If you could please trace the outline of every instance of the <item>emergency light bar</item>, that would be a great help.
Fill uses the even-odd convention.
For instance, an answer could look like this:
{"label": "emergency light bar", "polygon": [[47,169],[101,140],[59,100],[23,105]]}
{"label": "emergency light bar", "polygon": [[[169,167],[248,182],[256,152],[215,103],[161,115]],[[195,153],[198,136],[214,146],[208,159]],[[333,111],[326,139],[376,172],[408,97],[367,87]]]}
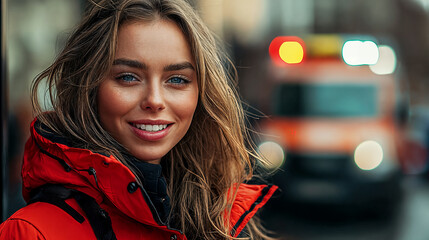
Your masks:
{"label": "emergency light bar", "polygon": [[304,62],[306,58],[333,58],[342,59],[347,65],[354,66],[369,65],[374,73],[379,74],[389,74],[393,73],[396,67],[396,55],[391,47],[383,45],[378,46],[374,37],[363,35],[350,35],[328,34],[308,35],[304,40],[296,36],[280,36],[273,39],[270,44],[269,49],[269,53],[272,60],[277,66],[284,66],[298,64]]}

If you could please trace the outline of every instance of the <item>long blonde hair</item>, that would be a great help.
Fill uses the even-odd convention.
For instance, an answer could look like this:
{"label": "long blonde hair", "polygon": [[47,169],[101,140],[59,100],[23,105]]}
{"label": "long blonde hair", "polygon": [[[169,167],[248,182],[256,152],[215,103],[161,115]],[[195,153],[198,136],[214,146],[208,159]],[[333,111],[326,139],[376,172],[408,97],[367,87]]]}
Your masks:
{"label": "long blonde hair", "polygon": [[[199,102],[190,129],[184,137],[162,160],[163,169],[168,182],[168,192],[171,199],[172,211],[170,221],[180,228],[189,239],[231,239],[229,232],[229,221],[230,209],[235,193],[227,194],[234,184],[243,182],[252,176],[254,150],[248,150],[248,137],[244,121],[245,117],[238,95],[234,89],[235,69],[229,60],[218,47],[212,33],[208,29],[189,4],[182,0],[101,0],[92,2],[81,23],[70,36],[65,47],[53,64],[39,75],[34,81],[32,91],[33,106],[40,121],[59,134],[68,137],[77,146],[112,155],[135,172],[133,165],[120,154],[127,150],[103,129],[98,118],[96,98],[98,87],[113,63],[119,27],[127,21],[153,21],[160,18],[171,20],[179,26],[187,38],[195,61],[199,87]],[[48,85],[51,103],[54,111],[49,114],[42,114],[43,110],[38,101],[38,89],[41,82],[46,79]],[[261,239],[266,237],[256,220],[251,220],[247,226],[250,239]]]}

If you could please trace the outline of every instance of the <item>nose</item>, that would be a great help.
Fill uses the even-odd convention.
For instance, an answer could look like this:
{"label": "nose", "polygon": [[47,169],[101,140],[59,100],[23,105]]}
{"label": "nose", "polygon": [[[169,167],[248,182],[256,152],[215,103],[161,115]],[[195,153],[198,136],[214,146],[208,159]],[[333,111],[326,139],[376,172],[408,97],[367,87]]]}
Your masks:
{"label": "nose", "polygon": [[163,94],[162,87],[158,84],[148,84],[144,92],[144,96],[142,101],[141,103],[141,107],[143,110],[155,112],[159,111],[164,109],[165,107],[164,92]]}

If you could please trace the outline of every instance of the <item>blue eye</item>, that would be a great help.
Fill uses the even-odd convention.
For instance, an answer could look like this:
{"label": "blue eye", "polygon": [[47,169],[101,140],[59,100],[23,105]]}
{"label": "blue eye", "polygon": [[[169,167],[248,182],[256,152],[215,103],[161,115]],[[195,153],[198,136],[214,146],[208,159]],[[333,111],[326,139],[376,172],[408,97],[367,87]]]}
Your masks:
{"label": "blue eye", "polygon": [[124,74],[119,76],[116,78],[125,82],[130,82],[138,80],[134,76],[130,74]]}
{"label": "blue eye", "polygon": [[173,77],[169,79],[168,82],[168,83],[177,84],[185,84],[189,82],[189,81],[179,77]]}

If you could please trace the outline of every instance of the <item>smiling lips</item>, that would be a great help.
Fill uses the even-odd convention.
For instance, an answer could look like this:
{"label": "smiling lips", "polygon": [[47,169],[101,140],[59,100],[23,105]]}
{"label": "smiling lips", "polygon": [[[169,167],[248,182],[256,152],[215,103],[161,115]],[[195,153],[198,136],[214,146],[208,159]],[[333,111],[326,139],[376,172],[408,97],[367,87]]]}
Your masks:
{"label": "smiling lips", "polygon": [[160,140],[167,135],[173,123],[164,121],[140,121],[138,122],[131,122],[130,125],[135,135],[141,139],[145,141],[156,141]]}
{"label": "smiling lips", "polygon": [[160,131],[166,128],[167,128],[168,125],[167,124],[157,125],[141,124],[134,124],[133,126],[137,128],[145,131],[154,132]]}

